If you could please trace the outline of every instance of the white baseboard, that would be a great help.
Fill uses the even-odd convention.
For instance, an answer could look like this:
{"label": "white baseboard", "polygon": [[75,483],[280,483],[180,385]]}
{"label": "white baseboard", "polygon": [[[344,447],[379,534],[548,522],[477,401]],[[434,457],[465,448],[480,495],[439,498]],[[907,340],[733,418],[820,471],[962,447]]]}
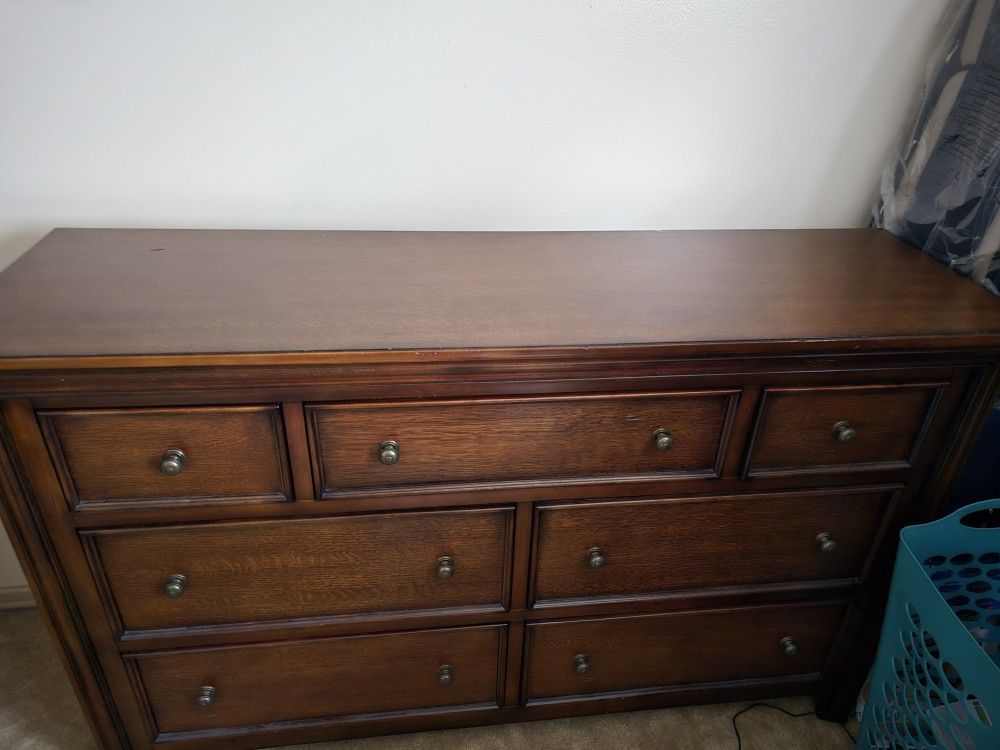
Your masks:
{"label": "white baseboard", "polygon": [[21,608],[34,607],[35,603],[29,587],[27,586],[12,586],[8,587],[0,587],[0,610]]}

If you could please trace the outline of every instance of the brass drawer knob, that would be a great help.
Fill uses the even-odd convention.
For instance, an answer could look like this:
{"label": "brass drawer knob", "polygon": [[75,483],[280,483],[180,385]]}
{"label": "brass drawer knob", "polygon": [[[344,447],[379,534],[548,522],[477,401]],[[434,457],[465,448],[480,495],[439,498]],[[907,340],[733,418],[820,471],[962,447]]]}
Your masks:
{"label": "brass drawer knob", "polygon": [[378,458],[381,463],[388,466],[395,464],[399,461],[400,455],[400,449],[398,443],[390,440],[381,442],[378,448]]}
{"label": "brass drawer knob", "polygon": [[857,436],[856,430],[846,421],[839,421],[832,427],[832,432],[836,440],[840,443],[850,443],[855,441]]}
{"label": "brass drawer knob", "polygon": [[455,564],[453,558],[449,556],[442,556],[437,560],[436,569],[438,577],[442,579],[449,579],[455,574]]}
{"label": "brass drawer knob", "polygon": [[788,635],[780,640],[783,651],[784,654],[789,657],[795,656],[798,652],[798,646],[793,638]]}
{"label": "brass drawer knob", "polygon": [[159,466],[160,471],[165,475],[170,476],[174,476],[178,474],[183,470],[186,459],[185,453],[181,450],[172,448],[165,451],[161,458]]}
{"label": "brass drawer knob", "polygon": [[589,657],[585,654],[581,653],[574,656],[573,662],[575,670],[577,674],[584,674],[589,670],[590,666]]}
{"label": "brass drawer knob", "polygon": [[187,578],[184,574],[175,573],[167,576],[163,589],[166,596],[170,598],[176,598],[181,596],[185,589],[187,582]]}
{"label": "brass drawer knob", "polygon": [[822,553],[831,553],[837,549],[837,541],[832,535],[827,532],[822,532],[816,536],[815,542]]}
{"label": "brass drawer knob", "polygon": [[659,451],[666,451],[673,447],[674,443],[674,439],[671,432],[663,428],[659,428],[653,432],[652,439],[655,449]]}
{"label": "brass drawer knob", "polygon": [[197,705],[200,707],[206,707],[210,706],[215,702],[216,690],[214,686],[206,685],[200,688],[196,701]]}
{"label": "brass drawer knob", "polygon": [[606,562],[606,559],[602,550],[598,547],[595,547],[588,550],[587,555],[587,562],[590,568],[595,569],[603,568]]}
{"label": "brass drawer knob", "polygon": [[439,669],[437,678],[438,684],[445,686],[452,684],[454,677],[454,668],[450,665],[442,665]]}

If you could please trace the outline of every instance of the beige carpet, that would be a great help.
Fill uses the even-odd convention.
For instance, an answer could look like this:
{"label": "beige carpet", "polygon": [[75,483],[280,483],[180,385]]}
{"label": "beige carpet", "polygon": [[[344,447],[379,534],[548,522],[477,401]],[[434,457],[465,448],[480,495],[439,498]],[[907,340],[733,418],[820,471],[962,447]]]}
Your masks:
{"label": "beige carpet", "polygon": [[[437,750],[455,748],[474,750],[499,750],[527,748],[534,750],[593,750],[597,748],[718,748],[735,750],[737,744],[730,717],[747,703],[690,707],[597,716],[296,746],[300,750]],[[95,746],[36,610],[0,610],[0,748],[23,750],[93,750]],[[755,709],[739,718],[744,750],[834,750],[854,747],[842,727],[810,717],[791,718],[775,710]],[[794,713],[811,710],[811,703],[806,697],[769,701]]]}

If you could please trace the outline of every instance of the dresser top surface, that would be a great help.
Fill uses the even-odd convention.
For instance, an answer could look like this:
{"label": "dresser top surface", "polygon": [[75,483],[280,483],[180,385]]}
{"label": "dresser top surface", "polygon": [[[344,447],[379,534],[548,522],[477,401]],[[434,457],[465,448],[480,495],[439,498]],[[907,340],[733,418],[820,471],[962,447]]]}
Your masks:
{"label": "dresser top surface", "polygon": [[56,229],[0,276],[0,360],[13,367],[23,358],[245,355],[272,353],[519,349],[637,345],[703,345],[721,350],[728,344],[783,344],[790,348],[824,344],[827,349],[974,346],[1000,345],[1000,299],[883,232],[867,230],[633,231],[613,232],[427,232]]}

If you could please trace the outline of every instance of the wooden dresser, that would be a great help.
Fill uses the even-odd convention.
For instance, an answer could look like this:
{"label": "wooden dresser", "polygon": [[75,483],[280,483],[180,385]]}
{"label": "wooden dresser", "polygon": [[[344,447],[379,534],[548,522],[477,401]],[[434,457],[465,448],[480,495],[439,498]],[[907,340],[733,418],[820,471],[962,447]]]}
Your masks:
{"label": "wooden dresser", "polygon": [[101,747],[235,748],[786,694],[814,694],[824,718],[845,717],[872,657],[897,528],[934,515],[1000,385],[1000,300],[883,233],[867,230],[705,232],[449,233],[56,230],[0,276],[0,484],[4,520]]}

